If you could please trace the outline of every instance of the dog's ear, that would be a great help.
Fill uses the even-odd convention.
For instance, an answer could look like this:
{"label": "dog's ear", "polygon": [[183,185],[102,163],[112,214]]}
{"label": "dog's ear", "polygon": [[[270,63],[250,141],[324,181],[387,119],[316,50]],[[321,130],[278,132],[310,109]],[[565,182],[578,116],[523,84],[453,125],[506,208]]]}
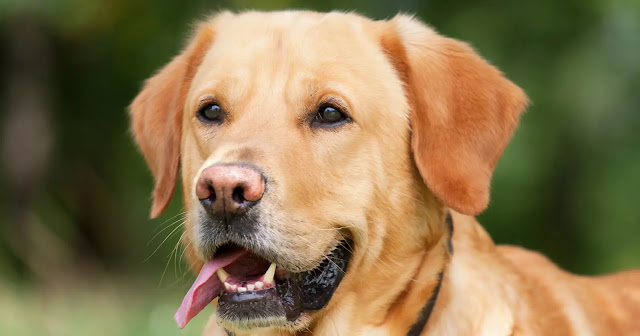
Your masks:
{"label": "dog's ear", "polygon": [[182,119],[186,96],[194,75],[214,37],[214,31],[212,27],[207,25],[200,25],[184,50],[154,76],[147,80],[142,90],[133,101],[129,108],[132,132],[154,177],[155,185],[153,193],[153,202],[151,212],[151,218],[157,217],[166,209],[170,202],[174,192],[179,166]]}
{"label": "dog's ear", "polygon": [[411,145],[416,165],[427,186],[447,206],[461,213],[475,215],[483,211],[488,205],[491,176],[498,160],[512,135],[528,102],[527,98],[522,90],[504,77],[501,72],[476,54],[467,44],[441,36],[425,25],[409,16],[399,15],[390,21],[383,22],[380,36],[382,45],[405,85],[411,109]]}

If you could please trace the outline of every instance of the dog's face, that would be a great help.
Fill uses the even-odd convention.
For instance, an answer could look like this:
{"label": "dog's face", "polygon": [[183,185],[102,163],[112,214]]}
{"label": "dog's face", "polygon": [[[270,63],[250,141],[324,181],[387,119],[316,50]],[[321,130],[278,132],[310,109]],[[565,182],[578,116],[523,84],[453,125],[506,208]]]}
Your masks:
{"label": "dog's face", "polygon": [[382,288],[388,279],[363,276],[380,270],[380,264],[390,260],[399,265],[414,253],[437,243],[445,229],[441,225],[444,205],[466,213],[477,213],[487,205],[490,174],[515,126],[526,99],[521,91],[463,44],[442,37],[408,17],[400,16],[391,21],[375,22],[352,14],[296,12],[222,14],[200,25],[186,50],[149,81],[131,107],[134,134],[156,179],[152,217],[160,214],[170,201],[180,165],[186,214],[184,239],[190,264],[201,273],[176,316],[181,326],[218,295],[218,323],[228,329],[282,328],[295,329],[305,328],[321,310],[328,309],[361,285]]}
{"label": "dog's face", "polygon": [[[366,234],[366,217],[377,204],[377,193],[383,192],[395,198],[416,197],[405,186],[383,185],[385,172],[407,176],[411,169],[409,154],[407,106],[399,80],[387,59],[378,52],[379,46],[358,31],[358,23],[346,21],[340,16],[325,18],[320,25],[316,16],[299,16],[292,13],[284,16],[248,15],[237,18],[218,18],[216,28],[216,36],[195,75],[185,102],[182,142],[182,171],[185,206],[190,219],[187,226],[196,255],[203,260],[208,260],[217,246],[231,240],[239,244],[248,244],[288,271],[297,272],[314,268],[346,236]],[[202,205],[194,190],[203,170],[216,165],[240,164],[251,166],[262,175],[265,190],[260,199],[241,216],[229,218],[226,227]],[[201,109],[221,109],[219,120],[211,121],[203,118]],[[396,195],[401,191],[407,195]]]}

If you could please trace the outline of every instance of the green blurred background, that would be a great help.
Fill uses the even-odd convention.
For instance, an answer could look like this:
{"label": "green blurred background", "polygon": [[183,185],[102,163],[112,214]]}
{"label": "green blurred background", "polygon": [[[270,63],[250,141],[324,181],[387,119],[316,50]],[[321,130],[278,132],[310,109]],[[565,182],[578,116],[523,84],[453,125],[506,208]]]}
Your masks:
{"label": "green blurred background", "polygon": [[2,104],[0,137],[0,334],[14,335],[198,335],[206,319],[203,315],[181,332],[172,321],[172,315],[193,278],[180,258],[181,248],[175,248],[180,234],[181,206],[177,200],[160,220],[148,221],[152,178],[129,136],[126,107],[139,90],[142,81],[178,53],[193,21],[217,10],[304,8],[320,10],[352,10],[378,19],[389,18],[399,11],[413,13],[446,35],[470,42],[477,50],[529,93],[532,103],[496,171],[490,208],[479,218],[497,242],[520,245],[543,252],[568,270],[592,275],[640,266],[640,29],[640,0],[576,0],[462,1],[442,0],[352,1],[237,0],[219,1],[101,0],[0,0],[0,100]]}

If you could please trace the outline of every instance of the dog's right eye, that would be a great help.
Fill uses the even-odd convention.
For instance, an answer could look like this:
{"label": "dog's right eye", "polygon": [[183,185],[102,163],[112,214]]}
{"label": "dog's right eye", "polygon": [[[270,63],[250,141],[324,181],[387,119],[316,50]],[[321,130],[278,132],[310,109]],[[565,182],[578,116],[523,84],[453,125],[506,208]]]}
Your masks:
{"label": "dog's right eye", "polygon": [[317,111],[312,122],[312,126],[323,127],[327,127],[329,128],[339,126],[351,120],[346,114],[336,107],[329,105],[323,105]]}
{"label": "dog's right eye", "polygon": [[207,104],[201,108],[198,112],[198,117],[202,122],[209,123],[222,123],[224,116],[224,112],[218,104]]}

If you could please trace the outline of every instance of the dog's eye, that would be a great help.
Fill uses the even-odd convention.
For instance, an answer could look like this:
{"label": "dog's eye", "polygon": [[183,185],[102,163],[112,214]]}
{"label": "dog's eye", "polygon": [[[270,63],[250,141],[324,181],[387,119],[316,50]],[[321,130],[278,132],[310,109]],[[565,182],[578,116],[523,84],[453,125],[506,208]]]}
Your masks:
{"label": "dog's eye", "polygon": [[217,104],[207,104],[201,108],[198,112],[198,118],[202,121],[206,123],[220,123],[223,121],[224,113],[220,106]]}
{"label": "dog's eye", "polygon": [[349,117],[337,108],[329,105],[322,105],[318,110],[316,114],[312,123],[313,126],[328,127],[332,127],[341,125],[350,120]]}

